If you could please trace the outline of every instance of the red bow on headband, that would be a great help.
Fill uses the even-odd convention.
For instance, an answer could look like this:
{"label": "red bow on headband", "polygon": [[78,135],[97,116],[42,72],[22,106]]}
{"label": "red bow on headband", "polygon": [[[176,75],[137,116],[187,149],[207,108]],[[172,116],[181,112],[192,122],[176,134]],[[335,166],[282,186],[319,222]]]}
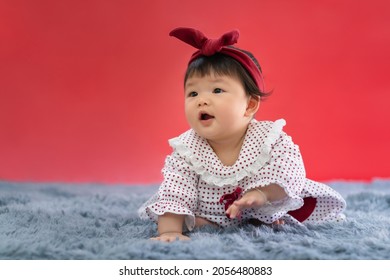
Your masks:
{"label": "red bow on headband", "polygon": [[251,57],[246,53],[239,49],[230,47],[237,42],[239,37],[239,30],[234,30],[226,33],[216,39],[209,39],[201,32],[192,28],[179,27],[171,31],[168,35],[173,36],[186,43],[198,49],[192,56],[189,62],[190,63],[201,56],[211,56],[218,52],[229,56],[238,61],[249,73],[260,90],[264,92],[264,85],[262,73]]}
{"label": "red bow on headband", "polygon": [[173,36],[190,45],[200,50],[201,55],[210,56],[220,51],[221,51],[222,47],[232,45],[236,43],[239,37],[239,30],[234,30],[224,34],[218,39],[209,39],[201,32],[192,28],[177,28],[172,31],[168,35]]}

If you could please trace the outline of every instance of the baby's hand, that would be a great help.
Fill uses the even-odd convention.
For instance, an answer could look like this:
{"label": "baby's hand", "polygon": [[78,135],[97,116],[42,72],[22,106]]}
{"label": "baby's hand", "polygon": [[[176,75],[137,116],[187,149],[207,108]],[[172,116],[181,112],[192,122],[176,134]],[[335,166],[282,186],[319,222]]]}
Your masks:
{"label": "baby's hand", "polygon": [[240,217],[241,213],[242,210],[250,208],[258,208],[262,206],[268,202],[267,198],[265,194],[259,190],[253,189],[244,194],[239,200],[237,200],[227,209],[226,214],[232,219],[239,217]]}
{"label": "baby's hand", "polygon": [[190,238],[186,236],[181,233],[177,232],[168,232],[166,233],[161,234],[157,237],[151,238],[151,240],[156,240],[164,242],[172,242],[177,240],[186,241],[190,240]]}

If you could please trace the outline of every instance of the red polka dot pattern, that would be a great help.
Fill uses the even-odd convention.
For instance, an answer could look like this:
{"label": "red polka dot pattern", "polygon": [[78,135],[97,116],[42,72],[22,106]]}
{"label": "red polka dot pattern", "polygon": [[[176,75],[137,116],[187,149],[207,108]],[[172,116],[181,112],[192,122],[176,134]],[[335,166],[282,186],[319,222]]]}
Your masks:
{"label": "red polka dot pattern", "polygon": [[[170,144],[174,150],[172,154],[167,157],[163,171],[164,179],[158,192],[141,207],[139,211],[141,218],[147,218],[157,221],[159,216],[167,212],[186,215],[185,224],[189,230],[193,229],[195,222],[195,216],[202,217],[224,227],[236,225],[248,219],[254,218],[266,223],[271,223],[279,219],[299,223],[295,219],[287,214],[288,211],[298,209],[302,206],[304,197],[313,197],[317,198],[316,208],[306,221],[316,222],[340,219],[346,206],[345,201],[338,193],[326,185],[307,179],[299,148],[282,129],[285,124],[284,119],[273,122],[252,120],[248,128],[239,157],[235,164],[231,166],[224,166],[218,158],[206,140],[202,138],[191,129],[178,137],[170,140]],[[257,209],[248,209],[243,212],[240,220],[227,218],[224,209],[224,205],[219,202],[220,197],[225,194],[233,192],[237,186],[243,187],[244,192],[256,187],[263,187],[275,183],[283,187],[288,196],[284,199]]]}

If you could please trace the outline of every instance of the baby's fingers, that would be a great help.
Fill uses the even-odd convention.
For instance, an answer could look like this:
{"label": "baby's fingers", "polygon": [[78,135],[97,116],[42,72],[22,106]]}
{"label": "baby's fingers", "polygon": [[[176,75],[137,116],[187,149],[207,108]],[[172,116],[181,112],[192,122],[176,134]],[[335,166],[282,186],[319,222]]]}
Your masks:
{"label": "baby's fingers", "polygon": [[149,239],[151,240],[165,242],[172,242],[177,240],[178,239],[177,237],[165,236],[161,237],[160,236],[151,238]]}
{"label": "baby's fingers", "polygon": [[239,218],[241,214],[241,211],[239,207],[233,204],[227,209],[226,213],[227,215],[230,219],[235,219],[236,217]]}
{"label": "baby's fingers", "polygon": [[251,208],[251,207],[255,206],[255,199],[251,198],[246,198],[244,197],[240,199],[235,201],[233,204],[241,209]]}
{"label": "baby's fingers", "polygon": [[190,240],[190,238],[184,235],[180,235],[182,234],[178,235],[164,235],[151,238],[150,239],[150,240],[154,240],[163,242],[167,242],[182,241],[186,241]]}

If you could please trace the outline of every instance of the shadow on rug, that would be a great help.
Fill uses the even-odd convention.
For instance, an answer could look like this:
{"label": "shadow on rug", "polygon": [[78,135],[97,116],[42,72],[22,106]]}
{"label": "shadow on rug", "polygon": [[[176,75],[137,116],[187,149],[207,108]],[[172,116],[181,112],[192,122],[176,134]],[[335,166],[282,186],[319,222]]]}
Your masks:
{"label": "shadow on rug", "polygon": [[0,182],[0,259],[113,259],[117,260],[132,259],[269,259],[390,259],[390,181],[377,180],[371,183],[341,182],[328,183],[343,195],[347,202],[346,221],[338,223],[310,224],[305,227],[284,225],[271,227],[267,226],[248,226],[226,229],[202,228],[190,233],[191,241],[168,244],[147,240],[156,234],[156,225],[152,222],[140,220],[136,213],[141,204],[157,190],[156,186],[151,187],[129,186],[45,184],[24,184]]}

